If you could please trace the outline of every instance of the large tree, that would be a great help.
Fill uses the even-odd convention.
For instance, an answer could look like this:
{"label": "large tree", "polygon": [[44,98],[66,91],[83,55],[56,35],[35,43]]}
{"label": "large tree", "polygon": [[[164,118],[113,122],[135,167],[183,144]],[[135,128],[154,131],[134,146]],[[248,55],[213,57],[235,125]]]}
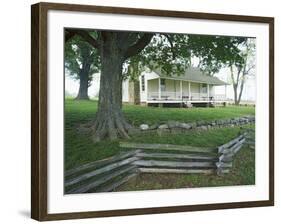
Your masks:
{"label": "large tree", "polygon": [[[125,118],[122,112],[122,83],[124,76],[124,67],[131,65],[139,68],[148,67],[152,69],[156,67],[166,74],[180,74],[190,65],[190,58],[197,50],[196,40],[200,45],[200,41],[187,35],[177,34],[129,32],[103,31],[90,32],[86,30],[68,29],[66,39],[74,35],[78,35],[90,44],[97,50],[100,57],[101,67],[101,75],[98,108],[92,128],[93,132],[93,140],[98,141],[104,138],[115,139],[119,137],[129,138],[128,131],[132,127]],[[222,52],[218,51],[210,51],[206,48],[199,51],[198,55],[213,54],[211,58],[217,58],[223,62]],[[219,43],[222,41],[220,37],[214,36],[210,38],[213,48],[217,48],[221,46]],[[224,53],[230,54],[235,53],[234,46]]]}
{"label": "large tree", "polygon": [[65,69],[71,78],[76,79],[74,80],[79,80],[79,90],[76,99],[81,100],[89,100],[88,92],[88,88],[91,84],[92,78],[93,78],[93,74],[99,72],[100,67],[99,56],[96,49],[94,48],[87,42],[82,38],[77,35],[70,38],[66,39],[65,48]]}

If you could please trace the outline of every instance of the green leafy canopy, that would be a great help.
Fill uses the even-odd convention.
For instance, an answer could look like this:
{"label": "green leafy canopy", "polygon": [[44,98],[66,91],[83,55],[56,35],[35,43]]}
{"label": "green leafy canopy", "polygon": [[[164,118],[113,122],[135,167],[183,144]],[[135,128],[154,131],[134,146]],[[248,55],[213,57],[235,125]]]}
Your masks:
{"label": "green leafy canopy", "polygon": [[244,63],[244,58],[241,52],[240,45],[246,42],[247,38],[241,37],[214,36],[202,35],[172,34],[155,33],[149,44],[144,49],[141,53],[132,57],[127,60],[127,66],[124,73],[126,78],[129,77],[134,80],[141,72],[147,68],[152,70],[156,68],[161,70],[161,72],[167,75],[176,74],[181,75],[191,64],[191,58],[195,57],[199,59],[199,68],[208,75],[212,75],[218,72],[223,67],[233,64],[240,65]]}
{"label": "green leafy canopy", "polygon": [[[108,34],[115,35],[117,39],[117,43],[121,50],[127,47],[130,54],[125,59],[123,66],[123,79],[129,78],[136,79],[141,72],[148,68],[152,70],[156,68],[167,75],[176,74],[181,75],[191,64],[191,60],[194,56],[199,59],[198,67],[208,75],[212,75],[220,70],[223,66],[229,66],[234,64],[238,66],[244,64],[244,58],[241,52],[240,45],[246,41],[247,37],[238,37],[211,35],[198,35],[182,34],[160,33],[129,32],[113,31],[83,31],[75,31],[77,35],[66,43],[66,68],[70,71],[71,75],[77,78],[82,62],[91,54],[93,55],[93,70],[97,72],[100,68],[100,54],[99,49],[103,39]],[[149,36],[150,39],[146,38],[146,43],[139,50],[131,51],[135,47],[139,47],[143,39]],[[85,52],[80,49],[89,48],[91,45],[91,52],[84,55]]]}

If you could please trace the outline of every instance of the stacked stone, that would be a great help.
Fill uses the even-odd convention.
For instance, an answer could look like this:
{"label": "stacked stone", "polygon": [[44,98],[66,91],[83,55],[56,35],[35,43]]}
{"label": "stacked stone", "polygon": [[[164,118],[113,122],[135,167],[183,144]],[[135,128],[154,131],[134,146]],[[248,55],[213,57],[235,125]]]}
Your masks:
{"label": "stacked stone", "polygon": [[199,121],[189,123],[185,122],[173,121],[168,121],[165,123],[155,124],[150,126],[147,124],[141,124],[139,128],[142,131],[149,131],[154,130],[158,132],[158,133],[169,132],[175,132],[179,131],[180,132],[188,130],[200,130],[205,131],[214,128],[227,127],[231,127],[243,125],[253,123],[255,122],[255,117],[253,116],[243,116],[245,117],[227,119],[223,119],[210,121],[199,120]]}

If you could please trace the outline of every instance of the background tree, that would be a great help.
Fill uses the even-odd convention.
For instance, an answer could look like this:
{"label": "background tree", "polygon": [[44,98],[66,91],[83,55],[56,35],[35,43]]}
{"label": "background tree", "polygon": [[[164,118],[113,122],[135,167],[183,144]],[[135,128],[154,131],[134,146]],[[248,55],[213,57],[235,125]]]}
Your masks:
{"label": "background tree", "polygon": [[[147,66],[152,69],[156,67],[166,74],[181,74],[190,64],[190,56],[195,53],[203,58],[205,54],[212,54],[212,56],[206,58],[205,60],[218,58],[222,58],[221,51],[202,48],[198,52],[198,47],[202,42],[195,38],[191,38],[187,35],[177,34],[153,33],[103,31],[90,32],[85,30],[67,30],[68,35],[79,35],[96,49],[100,57],[101,65],[101,76],[98,109],[93,126],[93,136],[94,142],[104,138],[116,139],[118,136],[122,137],[129,138],[128,131],[132,126],[126,120],[122,112],[122,83],[124,76],[124,65],[136,62],[141,67]],[[213,48],[217,48],[221,46],[220,42],[222,41],[219,37],[213,36],[210,39]],[[232,54],[234,46],[223,52],[225,54]]]}
{"label": "background tree", "polygon": [[236,60],[231,61],[229,68],[230,68],[230,72],[231,78],[234,94],[234,101],[235,105],[239,105],[241,101],[242,94],[244,89],[245,82],[249,76],[250,76],[254,75],[255,67],[255,40],[250,38],[248,38],[238,46],[240,50],[240,55],[242,59],[243,60],[235,61]]}
{"label": "background tree", "polygon": [[[212,75],[220,71],[221,68],[229,68],[230,70],[231,82],[233,87],[234,95],[234,101],[237,106],[240,102],[244,88],[245,82],[250,75],[252,75],[255,67],[255,40],[251,38],[241,37],[226,37],[216,36],[221,41],[213,41],[214,37],[210,36],[191,35],[190,37],[193,51],[195,56],[200,58],[199,66],[206,74]],[[203,53],[208,49],[209,53]]]}
{"label": "background tree", "polygon": [[248,38],[240,37],[217,36],[201,35],[190,35],[189,39],[189,43],[191,50],[192,48],[193,55],[199,59],[199,66],[202,71],[211,76],[220,71],[224,67],[229,66],[234,62],[240,65],[243,61],[243,58],[241,54],[241,50],[239,49],[239,45],[244,43]]}
{"label": "background tree", "polygon": [[94,48],[87,42],[79,36],[76,35],[66,40],[65,47],[65,69],[71,78],[76,79],[74,80],[79,80],[79,90],[76,99],[81,100],[89,99],[88,92],[88,88],[91,84],[93,74],[99,72],[100,66],[99,56],[96,49]]}

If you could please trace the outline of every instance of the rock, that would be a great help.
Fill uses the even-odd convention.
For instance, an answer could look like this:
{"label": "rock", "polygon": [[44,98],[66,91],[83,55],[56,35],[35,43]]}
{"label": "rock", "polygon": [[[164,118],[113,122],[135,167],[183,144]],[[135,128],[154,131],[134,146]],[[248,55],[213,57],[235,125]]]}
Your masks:
{"label": "rock", "polygon": [[141,130],[148,130],[149,129],[149,125],[145,124],[141,124],[140,127]]}
{"label": "rock", "polygon": [[154,130],[158,128],[159,125],[158,124],[154,124],[149,127],[150,130]]}
{"label": "rock", "polygon": [[199,130],[203,130],[204,131],[208,130],[208,127],[203,125],[204,126],[200,126],[196,128]]}
{"label": "rock", "polygon": [[158,128],[159,129],[168,129],[169,128],[167,124],[161,124],[163,125],[159,125]]}
{"label": "rock", "polygon": [[180,123],[179,126],[180,128],[187,129],[191,129],[192,127],[192,125],[187,123]]}
{"label": "rock", "polygon": [[204,130],[208,130],[208,127],[206,126],[201,126],[201,129]]}
{"label": "rock", "polygon": [[227,119],[229,120],[226,120],[227,124],[231,124],[231,119]]}
{"label": "rock", "polygon": [[197,127],[197,123],[195,122],[191,123],[188,124],[190,124],[192,129],[195,129]]}
{"label": "rock", "polygon": [[239,124],[239,118],[233,118],[231,123],[236,125]]}
{"label": "rock", "polygon": [[211,123],[212,126],[216,126],[216,123],[214,122]]}
{"label": "rock", "polygon": [[206,122],[204,121],[197,121],[196,124],[197,122],[197,126],[202,126],[206,124]]}
{"label": "rock", "polygon": [[216,125],[221,125],[221,121],[219,120],[217,120],[215,121]]}
{"label": "rock", "polygon": [[246,117],[242,118],[244,123],[248,123],[249,122],[248,118],[244,118]]}
{"label": "rock", "polygon": [[177,121],[168,121],[167,124],[169,128],[174,128],[179,127],[180,123]]}

